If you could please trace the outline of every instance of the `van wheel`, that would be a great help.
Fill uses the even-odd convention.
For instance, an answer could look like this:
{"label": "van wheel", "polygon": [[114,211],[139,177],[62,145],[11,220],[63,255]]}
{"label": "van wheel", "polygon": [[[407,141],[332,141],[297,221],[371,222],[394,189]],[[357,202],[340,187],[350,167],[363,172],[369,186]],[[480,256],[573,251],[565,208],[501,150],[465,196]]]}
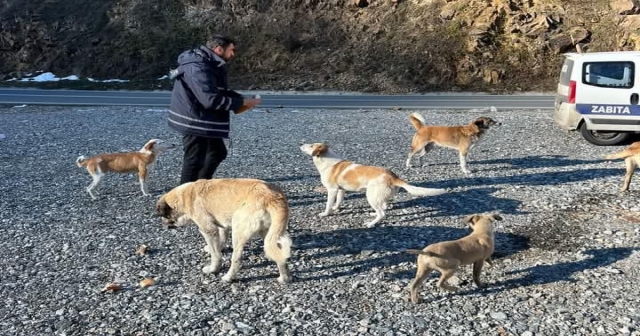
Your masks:
{"label": "van wheel", "polygon": [[612,146],[620,144],[629,140],[633,133],[631,132],[600,131],[588,130],[585,122],[581,125],[580,132],[584,139],[591,143],[595,145],[602,146]]}

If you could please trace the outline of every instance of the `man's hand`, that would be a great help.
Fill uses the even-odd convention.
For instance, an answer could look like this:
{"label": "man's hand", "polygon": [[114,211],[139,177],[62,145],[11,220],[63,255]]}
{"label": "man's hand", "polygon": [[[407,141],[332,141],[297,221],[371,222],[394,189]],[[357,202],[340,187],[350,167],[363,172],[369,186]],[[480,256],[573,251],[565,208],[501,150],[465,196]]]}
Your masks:
{"label": "man's hand", "polygon": [[243,102],[243,105],[248,107],[249,109],[254,107],[261,103],[263,101],[259,98],[245,98]]}
{"label": "man's hand", "polygon": [[244,98],[242,107],[237,111],[235,111],[235,114],[239,114],[247,111],[253,108],[262,102],[263,101],[259,98]]}

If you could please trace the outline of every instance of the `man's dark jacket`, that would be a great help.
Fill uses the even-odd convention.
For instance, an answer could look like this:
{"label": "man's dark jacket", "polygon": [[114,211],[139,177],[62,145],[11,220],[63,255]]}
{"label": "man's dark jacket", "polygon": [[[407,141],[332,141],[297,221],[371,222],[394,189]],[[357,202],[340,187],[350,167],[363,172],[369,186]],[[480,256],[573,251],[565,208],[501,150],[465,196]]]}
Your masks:
{"label": "man's dark jacket", "polygon": [[175,79],[170,105],[169,122],[170,127],[185,135],[192,135],[213,138],[228,138],[230,127],[230,113],[240,108],[244,102],[242,96],[234,91],[228,89],[226,62],[207,47],[203,46],[195,49],[188,50],[180,54],[178,58],[178,68],[172,72],[171,77]]}

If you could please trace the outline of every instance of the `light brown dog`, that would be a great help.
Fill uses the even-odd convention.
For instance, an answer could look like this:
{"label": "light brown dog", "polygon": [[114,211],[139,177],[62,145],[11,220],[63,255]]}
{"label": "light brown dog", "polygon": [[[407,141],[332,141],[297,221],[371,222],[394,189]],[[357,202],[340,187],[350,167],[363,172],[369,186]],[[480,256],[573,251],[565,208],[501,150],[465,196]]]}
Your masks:
{"label": "light brown dog", "polygon": [[389,203],[396,194],[400,187],[413,195],[420,196],[433,196],[447,193],[445,189],[428,188],[413,186],[404,181],[391,171],[381,167],[362,165],[342,159],[339,155],[332,151],[326,143],[301,144],[301,151],[311,156],[320,176],[323,186],[327,188],[327,201],[325,211],[319,214],[320,217],[328,216],[332,210],[337,212],[342,202],[345,191],[358,191],[366,189],[367,200],[376,213],[371,213],[376,217],[365,225],[368,227],[373,227],[384,218],[386,210],[390,207]]}
{"label": "light brown dog", "polygon": [[423,282],[432,270],[438,270],[441,274],[437,286],[446,290],[454,291],[458,289],[446,283],[447,281],[461,265],[473,264],[473,281],[479,287],[485,286],[480,280],[480,275],[485,261],[492,263],[490,258],[494,251],[494,236],[493,221],[503,219],[497,214],[489,215],[471,215],[464,218],[463,222],[468,224],[473,231],[470,235],[457,240],[441,242],[432,244],[421,250],[407,250],[407,253],[418,254],[417,263],[417,272],[415,278],[408,286],[411,293],[411,301],[419,304],[418,290]]}
{"label": "light brown dog", "polygon": [[146,184],[148,172],[160,153],[164,151],[176,147],[172,144],[164,144],[162,140],[156,139],[151,139],[138,151],[118,153],[111,153],[96,155],[89,158],[83,156],[77,157],[76,164],[80,167],[86,167],[93,180],[91,184],[86,189],[92,198],[96,199],[97,191],[93,191],[98,185],[103,175],[108,172],[121,173],[128,173],[137,172],[139,179],[141,191],[146,196],[150,196],[146,190]]}
{"label": "light brown dog", "polygon": [[620,187],[620,192],[624,192],[628,190],[631,180],[635,170],[640,164],[640,142],[634,142],[624,150],[613,154],[607,155],[605,158],[610,160],[615,159],[625,159],[626,171],[625,177],[621,189]]}
{"label": "light brown dog", "polygon": [[412,113],[409,118],[416,131],[412,139],[411,149],[406,160],[406,167],[411,168],[411,160],[414,155],[418,154],[420,165],[422,165],[422,157],[431,150],[433,149],[434,145],[456,149],[459,153],[460,167],[465,174],[471,174],[472,172],[467,166],[467,156],[470,150],[477,145],[490,127],[495,126],[499,126],[502,124],[488,117],[480,117],[474,120],[467,125],[463,126],[429,126],[425,125],[425,120],[419,113]]}
{"label": "light brown dog", "polygon": [[219,273],[221,266],[221,254],[226,238],[228,230],[231,230],[233,251],[230,268],[222,280],[226,282],[231,282],[241,267],[240,261],[244,246],[249,239],[259,234],[264,240],[264,250],[267,257],[276,262],[280,274],[278,281],[282,283],[290,282],[291,278],[286,262],[289,257],[292,243],[287,231],[290,211],[287,200],[282,190],[276,186],[257,179],[216,179],[206,180],[202,179],[195,182],[184,183],[165,194],[156,202],[156,214],[164,218],[164,223],[170,227],[183,226],[193,221],[198,227],[206,242],[212,263],[201,270],[206,274]]}

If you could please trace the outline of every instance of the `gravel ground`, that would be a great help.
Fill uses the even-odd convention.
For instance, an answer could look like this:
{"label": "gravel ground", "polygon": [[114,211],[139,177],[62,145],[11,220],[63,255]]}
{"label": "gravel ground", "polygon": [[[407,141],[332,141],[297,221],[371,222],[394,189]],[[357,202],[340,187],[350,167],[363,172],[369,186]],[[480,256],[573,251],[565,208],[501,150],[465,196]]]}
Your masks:
{"label": "gravel ground", "polygon": [[[179,181],[181,148],[164,154],[152,171],[149,189],[154,197],[141,196],[136,177],[109,175],[102,181],[100,198],[93,202],[85,191],[91,177],[74,163],[77,155],[138,149],[150,138],[161,138],[180,145],[180,138],[166,126],[166,110],[129,107],[32,107],[0,109],[0,168],[0,250],[4,256],[0,260],[0,335],[258,335],[640,335],[639,241],[640,231],[640,181],[633,180],[630,193],[617,194],[624,173],[622,161],[604,161],[600,157],[621,147],[594,147],[575,134],[567,134],[555,127],[548,111],[501,111],[483,113],[504,124],[471,153],[469,164],[478,171],[468,178],[460,171],[456,152],[437,148],[425,158],[426,167],[404,170],[403,165],[413,131],[405,111],[257,110],[235,117],[231,154],[219,169],[217,177],[255,177],[279,184],[287,192],[292,210],[290,232],[296,248],[290,262],[295,281],[285,286],[276,283],[277,266],[264,258],[259,239],[249,242],[236,283],[224,284],[220,279],[228,267],[229,251],[225,253],[223,271],[219,276],[201,274],[201,268],[209,261],[202,249],[204,241],[194,226],[168,231],[154,215],[155,199]],[[325,140],[349,160],[388,167],[418,186],[451,188],[451,194],[417,199],[401,191],[387,217],[378,227],[365,229],[369,210],[362,193],[347,194],[342,212],[322,219],[315,216],[324,209],[325,196],[314,189],[321,184],[310,158],[298,151],[299,143]],[[437,241],[454,239],[469,233],[460,220],[464,215],[498,210],[506,220],[497,223],[495,264],[482,275],[490,287],[480,290],[472,284],[470,267],[462,268],[452,282],[460,286],[459,293],[445,293],[435,289],[436,273],[432,274],[420,293],[424,303],[411,305],[405,288],[415,273],[415,257],[401,252],[404,248],[420,248]],[[463,124],[483,112],[421,111],[430,124]],[[100,293],[105,284],[116,281],[123,285],[122,291]],[[143,289],[137,283],[150,276],[158,282]],[[137,245],[149,245],[149,255],[136,255]]]}

